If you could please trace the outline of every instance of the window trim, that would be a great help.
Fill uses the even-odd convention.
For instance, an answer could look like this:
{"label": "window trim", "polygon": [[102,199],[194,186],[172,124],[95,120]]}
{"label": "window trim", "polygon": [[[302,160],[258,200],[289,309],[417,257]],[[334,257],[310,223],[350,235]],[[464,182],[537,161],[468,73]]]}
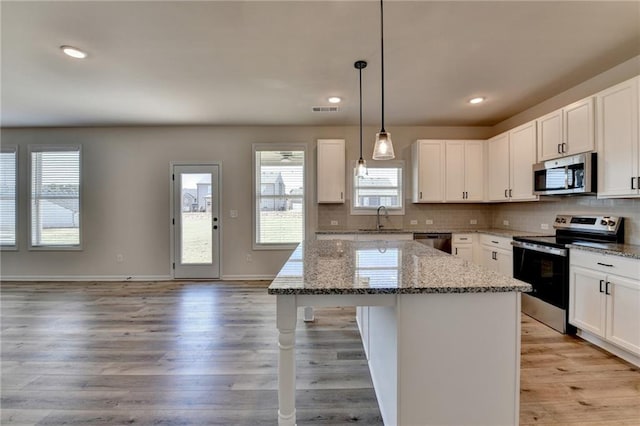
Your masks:
{"label": "window trim", "polygon": [[0,152],[5,153],[15,153],[14,174],[15,174],[14,179],[14,216],[14,237],[15,239],[14,244],[10,245],[0,243],[0,251],[19,251],[19,218],[18,209],[20,204],[18,187],[19,183],[18,177],[19,175],[19,150],[17,145],[4,145],[0,148]]}
{"label": "window trim", "polygon": [[308,143],[254,143],[252,146],[252,192],[251,196],[252,200],[252,250],[292,250],[297,247],[299,243],[256,243],[257,227],[257,210],[256,165],[256,152],[263,151],[303,151],[304,155],[303,174],[304,183],[303,185],[304,189],[303,206],[304,210],[303,219],[303,242],[307,237],[309,218],[309,166]]}
{"label": "window trim", "polygon": [[[406,203],[405,196],[406,181],[405,174],[406,176],[405,160],[391,160],[373,164],[369,161],[366,168],[400,168],[402,181],[401,184],[401,194],[400,198],[402,204],[400,208],[387,208],[389,216],[401,215],[405,214]],[[363,216],[367,215],[372,216],[377,216],[377,207],[355,207],[355,185],[357,177],[355,175],[356,160],[351,162],[351,167],[354,172],[350,173],[351,179],[350,192],[351,190],[350,215]]]}
{"label": "window trim", "polygon": [[[28,191],[27,196],[28,200],[27,211],[27,229],[28,251],[83,251],[83,214],[84,210],[83,205],[83,157],[81,145],[28,145]],[[79,244],[75,245],[33,245],[32,230],[32,153],[37,152],[51,152],[53,151],[78,151],[79,155],[79,190],[78,194],[79,208],[78,222]]]}

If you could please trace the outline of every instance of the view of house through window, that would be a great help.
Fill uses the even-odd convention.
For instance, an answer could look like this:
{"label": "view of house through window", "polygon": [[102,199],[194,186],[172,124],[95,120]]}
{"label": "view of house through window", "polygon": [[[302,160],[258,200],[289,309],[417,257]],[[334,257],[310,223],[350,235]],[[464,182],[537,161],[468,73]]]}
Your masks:
{"label": "view of house through window", "polygon": [[367,175],[363,177],[354,177],[353,206],[354,211],[361,210],[374,210],[383,205],[390,210],[402,210],[403,203],[402,167],[397,165],[392,167],[374,166],[369,166],[367,170]]}
{"label": "view of house through window", "polygon": [[31,242],[32,247],[76,247],[80,245],[80,151],[79,147],[52,148],[48,147],[37,147],[32,149],[30,154],[31,172],[30,188]]}
{"label": "view of house through window", "polygon": [[0,153],[0,246],[7,247],[16,247],[16,164],[17,154],[15,148],[8,149],[4,147]]}
{"label": "view of house through window", "polygon": [[255,149],[255,197],[255,243],[260,245],[277,244],[294,244],[304,240],[305,199],[304,182],[305,152],[301,150],[286,151],[280,150],[267,150]]}

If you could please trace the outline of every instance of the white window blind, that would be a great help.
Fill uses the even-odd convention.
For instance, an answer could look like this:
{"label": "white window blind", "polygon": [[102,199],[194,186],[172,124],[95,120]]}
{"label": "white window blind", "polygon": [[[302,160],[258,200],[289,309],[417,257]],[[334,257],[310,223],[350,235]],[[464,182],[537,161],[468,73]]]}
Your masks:
{"label": "white window blind", "polygon": [[31,149],[30,157],[31,167],[30,191],[31,235],[31,247],[79,247],[81,218],[80,209],[80,185],[81,181],[80,154],[80,147],[39,147]]}
{"label": "white window blind", "polygon": [[5,247],[16,247],[16,192],[17,150],[14,148],[3,148],[0,152],[0,246]]}
{"label": "white window blind", "polygon": [[403,208],[403,200],[402,167],[385,167],[369,166],[367,170],[368,174],[363,177],[354,177],[353,210],[374,210],[383,205],[390,210],[399,210]]}
{"label": "white window blind", "polygon": [[304,188],[305,152],[301,150],[277,150],[255,149],[255,245],[285,245],[298,243],[304,239],[305,219],[305,192]]}

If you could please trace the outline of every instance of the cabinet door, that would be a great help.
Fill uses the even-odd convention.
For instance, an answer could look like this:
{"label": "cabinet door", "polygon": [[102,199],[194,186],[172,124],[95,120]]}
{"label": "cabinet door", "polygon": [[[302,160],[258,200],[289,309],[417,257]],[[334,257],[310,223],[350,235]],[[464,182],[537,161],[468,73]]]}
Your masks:
{"label": "cabinet door", "polygon": [[513,256],[512,252],[503,250],[496,250],[496,255],[497,271],[501,273],[506,276],[513,277]]}
{"label": "cabinet door", "polygon": [[465,201],[479,202],[484,200],[484,170],[485,162],[484,157],[485,141],[467,141],[465,144],[465,185],[466,197]]}
{"label": "cabinet door", "polygon": [[594,103],[593,96],[584,100],[579,101],[563,108],[563,114],[564,130],[563,141],[566,144],[562,146],[563,156],[592,151],[595,149],[594,127]]}
{"label": "cabinet door", "polygon": [[[639,97],[638,78],[636,77],[599,93],[596,97],[597,106],[598,176],[598,198],[626,196],[634,196],[640,193],[637,188],[640,187],[640,173],[638,169],[640,160],[640,144],[638,132],[638,111]],[[632,177],[636,177],[635,182],[632,181]]]}
{"label": "cabinet door", "polygon": [[345,203],[345,170],[346,166],[345,159],[345,140],[318,140],[317,151],[317,191],[318,203]]}
{"label": "cabinet door", "polygon": [[465,141],[445,141],[445,201],[464,201],[465,183]]}
{"label": "cabinet door", "polygon": [[452,247],[453,255],[459,257],[468,261],[471,262],[473,261],[473,257],[472,246],[471,244],[467,244],[465,245],[455,245]]}
{"label": "cabinet door", "polygon": [[536,160],[536,127],[535,122],[530,122],[509,132],[510,172],[510,187],[509,195],[512,201],[526,201],[537,200],[539,197],[533,194],[533,176],[532,167]]}
{"label": "cabinet door", "polygon": [[598,336],[605,338],[605,318],[606,301],[604,293],[604,285],[606,282],[606,275],[587,269],[572,265],[570,269],[569,319],[569,322],[579,328],[589,331]]}
{"label": "cabinet door", "polygon": [[558,110],[542,117],[537,120],[537,161],[539,162],[563,156],[562,151],[563,123],[562,110]]}
{"label": "cabinet door", "polygon": [[509,137],[507,132],[488,140],[488,192],[490,201],[508,201],[509,175]]}
{"label": "cabinet door", "polygon": [[607,275],[609,296],[607,294],[606,321],[606,339],[613,343],[634,353],[640,356],[640,280],[633,281],[625,278],[612,275]]}
{"label": "cabinet door", "polygon": [[413,172],[414,174],[414,193],[413,202],[419,203],[424,202],[442,202],[444,199],[444,141],[420,140],[416,142],[414,152]]}
{"label": "cabinet door", "polygon": [[498,263],[496,259],[495,260],[496,254],[495,256],[496,251],[494,248],[482,245],[482,254],[481,265],[490,270],[498,272]]}

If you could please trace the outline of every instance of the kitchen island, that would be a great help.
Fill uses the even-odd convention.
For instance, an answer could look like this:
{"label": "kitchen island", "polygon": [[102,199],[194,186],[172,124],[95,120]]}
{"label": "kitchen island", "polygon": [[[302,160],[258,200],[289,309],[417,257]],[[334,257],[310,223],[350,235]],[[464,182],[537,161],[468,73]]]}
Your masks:
{"label": "kitchen island", "polygon": [[360,242],[327,240],[302,242],[293,253],[269,288],[269,293],[277,296],[277,319],[279,351],[278,420],[281,425],[295,425],[295,332],[298,308],[306,306],[368,306],[367,325],[359,325],[368,355],[369,366],[380,409],[385,425],[513,425],[518,423],[519,407],[520,319],[520,294],[531,290],[530,285],[411,241],[382,241]]}

